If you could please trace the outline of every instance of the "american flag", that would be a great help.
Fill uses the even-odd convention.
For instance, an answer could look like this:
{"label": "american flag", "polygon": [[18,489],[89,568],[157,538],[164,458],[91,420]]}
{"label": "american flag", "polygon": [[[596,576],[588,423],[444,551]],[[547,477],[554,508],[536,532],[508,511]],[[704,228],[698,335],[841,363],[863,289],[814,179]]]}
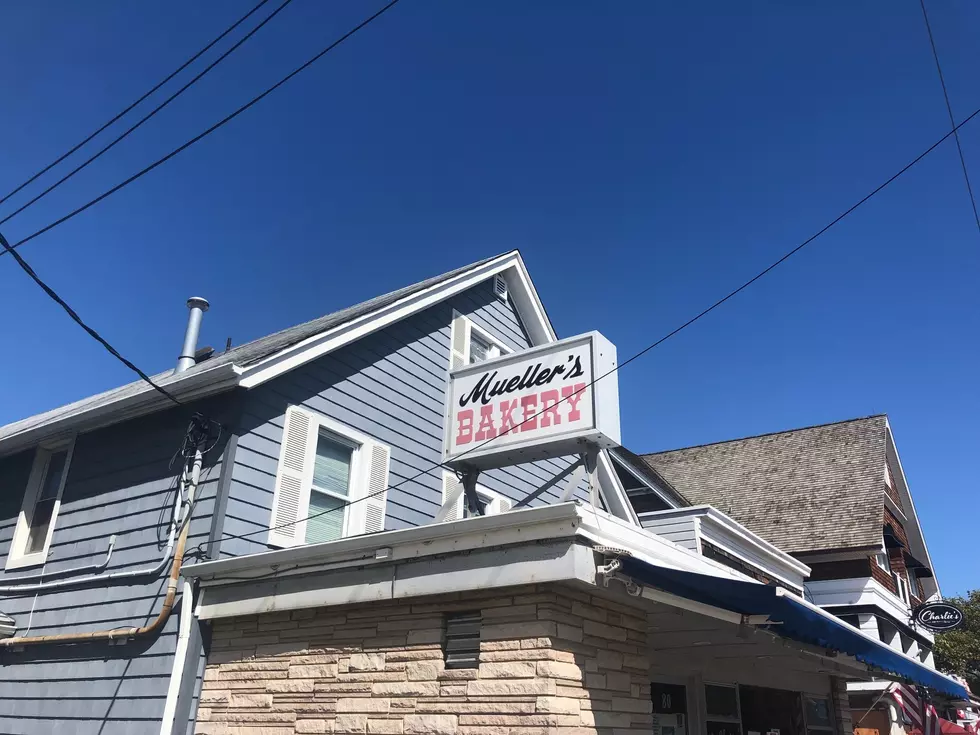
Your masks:
{"label": "american flag", "polygon": [[[888,692],[916,729],[924,735],[940,735],[940,718],[934,706],[927,702],[923,708],[923,703],[914,688],[898,683],[893,683],[889,688]],[[923,715],[926,719],[923,724]]]}

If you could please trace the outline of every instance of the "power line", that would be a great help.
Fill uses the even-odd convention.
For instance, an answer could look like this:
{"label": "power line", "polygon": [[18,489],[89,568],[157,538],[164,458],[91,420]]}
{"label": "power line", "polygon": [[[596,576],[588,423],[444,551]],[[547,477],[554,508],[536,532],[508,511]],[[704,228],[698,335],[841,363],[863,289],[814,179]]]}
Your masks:
{"label": "power line", "polygon": [[242,45],[287,6],[293,0],[284,0],[275,10],[197,75],[130,127],[86,160],[39,194],[0,220],[0,225],[4,224],[60,186],[94,161],[99,158],[157,114],[188,89],[195,84],[232,53]]}
{"label": "power line", "polygon": [[13,248],[2,234],[0,234],[0,246],[4,247],[4,252],[9,252],[24,272],[84,330],[110,353],[155,390],[177,405],[182,406],[182,402],[171,393],[153,381],[149,376],[133,363],[122,355],[104,338],[95,330],[84,322],[78,314],[49,286],[42,280],[28,263]]}
{"label": "power line", "polygon": [[214,132],[256,104],[284,84],[382,15],[401,0],[391,0],[387,4],[274,84],[242,106],[201,133],[119,184],[109,189],[90,201],[17,242],[2,252],[1,256],[17,248],[78,215],[148,173]]}
{"label": "power line", "polygon": [[270,0],[261,0],[260,2],[205,46],[148,91],[85,138],[0,199],[0,205],[78,150],[124,116],[158,90],[201,56]]}
{"label": "power line", "polygon": [[944,97],[946,107],[953,132],[966,185],[978,230],[980,232],[980,215],[971,185],[966,162],[952,109],[948,92],[940,62],[936,45],[926,9],[925,0],[919,0],[922,11],[929,40],[936,66]]}
{"label": "power line", "polygon": [[[595,378],[580,390],[560,399],[554,406],[561,404],[638,359],[695,323],[759,280],[799,252],[875,196],[922,160],[958,130],[980,113],[980,107],[968,117],[921,153],[913,160],[819,230],[754,276],[676,328],[605,373]],[[344,503],[338,506],[274,527],[240,535],[223,534],[221,538],[202,543],[201,547],[226,539],[237,539],[244,540],[259,534],[288,527],[340,510],[353,504],[401,487],[445,466],[445,463],[439,463],[381,490]],[[492,437],[458,455],[457,460],[490,444],[496,437]],[[545,408],[533,415],[525,418],[505,434],[543,415]],[[547,410],[553,410],[550,405]]]}

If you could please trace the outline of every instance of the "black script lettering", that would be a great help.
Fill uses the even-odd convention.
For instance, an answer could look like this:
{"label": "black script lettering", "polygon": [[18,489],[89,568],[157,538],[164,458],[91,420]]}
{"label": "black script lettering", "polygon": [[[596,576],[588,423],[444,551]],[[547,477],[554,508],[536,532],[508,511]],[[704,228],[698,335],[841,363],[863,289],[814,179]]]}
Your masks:
{"label": "black script lettering", "polygon": [[580,357],[576,355],[569,355],[569,363],[574,359],[574,364],[570,373],[565,376],[565,379],[571,379],[582,376],[584,372],[580,361]]}

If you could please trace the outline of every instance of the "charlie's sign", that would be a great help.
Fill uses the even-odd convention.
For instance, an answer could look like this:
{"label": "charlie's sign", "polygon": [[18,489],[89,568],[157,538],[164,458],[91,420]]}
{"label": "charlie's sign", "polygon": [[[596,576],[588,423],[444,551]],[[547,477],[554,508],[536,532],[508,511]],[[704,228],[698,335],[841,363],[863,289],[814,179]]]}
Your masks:
{"label": "charlie's sign", "polygon": [[450,373],[444,460],[458,465],[467,464],[483,469],[582,452],[589,442],[608,448],[619,444],[619,413],[615,347],[599,333],[592,332],[555,343],[460,368]]}
{"label": "charlie's sign", "polygon": [[944,602],[933,602],[920,605],[913,611],[913,620],[919,625],[933,632],[943,632],[960,627],[964,621],[964,614],[957,606]]}

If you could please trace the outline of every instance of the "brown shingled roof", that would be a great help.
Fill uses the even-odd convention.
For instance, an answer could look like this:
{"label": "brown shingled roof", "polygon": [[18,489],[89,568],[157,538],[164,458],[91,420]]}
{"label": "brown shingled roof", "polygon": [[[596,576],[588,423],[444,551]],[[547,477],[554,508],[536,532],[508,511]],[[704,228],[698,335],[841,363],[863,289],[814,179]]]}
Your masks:
{"label": "brown shingled roof", "polygon": [[881,544],[886,442],[886,416],[876,416],[646,455],[641,457],[694,504],[711,504],[763,538],[790,553],[872,546]]}

